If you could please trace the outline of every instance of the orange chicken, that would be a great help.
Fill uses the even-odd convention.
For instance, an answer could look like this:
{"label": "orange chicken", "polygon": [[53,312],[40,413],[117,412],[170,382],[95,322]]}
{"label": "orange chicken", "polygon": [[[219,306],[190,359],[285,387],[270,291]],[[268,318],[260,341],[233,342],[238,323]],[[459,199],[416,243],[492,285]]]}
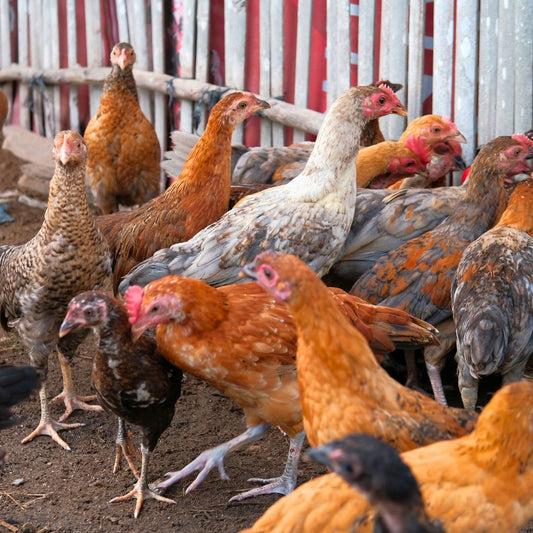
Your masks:
{"label": "orange chicken", "polygon": [[[271,492],[287,493],[294,488],[296,481],[296,468],[303,439],[301,410],[298,398],[298,387],[295,374],[296,328],[287,307],[275,301],[254,282],[214,288],[201,281],[177,276],[169,276],[152,282],[143,289],[133,286],[125,294],[134,335],[138,335],[147,328],[157,325],[157,344],[162,355],[175,366],[202,379],[238,403],[244,412],[248,429],[241,435],[211,450],[206,451],[179,472],[169,474],[170,478],[158,486],[164,489],[197,470],[201,472],[187,490],[193,490],[216,465],[224,480],[223,458],[226,454],[263,436],[269,426],[277,426],[292,439],[285,473],[281,478],[269,480],[266,486],[237,496],[235,500]],[[398,338],[404,340],[403,333],[432,341],[434,335],[420,323],[410,321],[408,316],[396,314],[395,310],[370,306],[336,289],[332,297],[343,314],[369,337],[372,343],[384,350],[394,348],[394,330],[398,330]]]}
{"label": "orange chicken", "polygon": [[[508,385],[497,392],[481,414],[476,427],[472,433],[461,438],[439,442],[403,453],[400,457],[410,468],[419,483],[427,512],[431,518],[440,522],[447,533],[518,533],[533,516],[533,500],[530,495],[533,484],[533,382],[521,382]],[[375,513],[364,498],[336,473],[330,473],[307,482],[271,506],[265,513],[246,533],[356,533],[375,533]],[[428,531],[416,529],[411,531]]]}
{"label": "orange chicken", "polygon": [[297,376],[305,431],[311,446],[320,445],[354,432],[369,433],[403,451],[437,441],[464,435],[473,429],[477,416],[474,412],[444,406],[417,392],[406,388],[393,379],[378,364],[364,337],[351,325],[335,303],[329,290],[313,271],[295,256],[268,251],[258,255],[255,261],[243,269],[244,274],[254,279],[275,298],[286,303],[296,322],[298,339],[297,358]]}

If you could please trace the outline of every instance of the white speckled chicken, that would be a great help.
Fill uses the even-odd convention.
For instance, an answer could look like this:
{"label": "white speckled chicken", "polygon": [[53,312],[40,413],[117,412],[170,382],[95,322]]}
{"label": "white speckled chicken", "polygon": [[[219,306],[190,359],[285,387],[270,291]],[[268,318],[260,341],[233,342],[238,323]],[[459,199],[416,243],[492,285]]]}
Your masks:
{"label": "white speckled chicken", "polygon": [[157,252],[150,258],[132,269],[120,285],[122,294],[131,285],[144,286],[149,282],[169,274],[175,274],[202,279],[212,285],[221,285],[239,282],[239,270],[262,250],[272,249],[297,255],[321,276],[327,272],[342,249],[353,218],[356,194],[356,157],[359,149],[361,132],[369,120],[391,113],[405,114],[405,109],[391,89],[372,86],[352,87],[338,98],[323,121],[313,151],[302,173],[288,184],[268,189],[246,197],[220,219],[201,231],[188,241]]}
{"label": "white speckled chicken", "polygon": [[56,431],[76,427],[81,424],[63,424],[52,419],[48,411],[46,381],[49,354],[57,350],[63,374],[64,391],[56,398],[65,401],[66,411],[60,420],[64,420],[74,409],[101,410],[100,406],[86,404],[76,397],[70,367],[67,361],[82,339],[77,335],[67,336],[60,341],[58,337],[59,328],[71,298],[81,291],[98,287],[111,289],[111,266],[108,247],[98,230],[87,202],[85,174],[88,149],[81,135],[73,131],[62,131],[55,137],[54,144],[55,173],[50,183],[49,200],[43,223],[37,235],[23,245],[5,245],[0,247],[0,320],[4,329],[14,328],[29,351],[31,364],[36,367],[43,384],[40,391],[41,419],[37,429],[22,441],[26,442],[38,435],[48,435],[66,449],[70,449]]}

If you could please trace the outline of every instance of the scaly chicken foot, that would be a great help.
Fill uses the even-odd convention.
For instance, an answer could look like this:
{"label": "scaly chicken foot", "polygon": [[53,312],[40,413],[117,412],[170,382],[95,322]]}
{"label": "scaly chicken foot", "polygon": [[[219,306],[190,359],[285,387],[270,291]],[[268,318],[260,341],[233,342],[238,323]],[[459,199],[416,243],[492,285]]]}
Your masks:
{"label": "scaly chicken foot", "polygon": [[185,492],[187,494],[199,486],[213,468],[217,468],[222,480],[228,480],[229,478],[225,472],[223,462],[224,458],[226,454],[261,438],[269,428],[269,424],[261,424],[247,429],[247,430],[238,436],[216,447],[204,451],[194,460],[179,471],[175,472],[169,472],[164,475],[169,478],[155,486],[157,490],[164,491],[172,485],[196,471],[200,470],[199,474],[190,486],[188,486]]}
{"label": "scaly chicken foot", "polygon": [[72,374],[72,370],[66,359],[62,354],[58,352],[58,358],[60,362],[63,379],[63,391],[58,395],[52,399],[50,403],[56,403],[60,401],[63,401],[65,405],[65,411],[59,419],[60,423],[65,420],[76,410],[81,410],[98,412],[102,412],[103,408],[99,405],[94,405],[86,403],[88,401],[94,401],[97,396],[77,396]]}
{"label": "scaly chicken foot", "polygon": [[67,443],[59,436],[57,430],[71,429],[84,426],[86,424],[80,423],[64,424],[52,419],[49,413],[47,398],[46,387],[44,382],[39,392],[39,396],[41,408],[41,416],[39,424],[36,429],[21,441],[21,443],[26,443],[32,440],[39,435],[46,435],[52,438],[57,443],[67,451],[71,451],[71,449]]}
{"label": "scaly chicken foot", "polygon": [[290,439],[290,444],[289,451],[284,471],[281,477],[268,479],[258,478],[249,478],[248,482],[265,484],[264,486],[249,490],[245,492],[232,497],[228,502],[241,501],[247,498],[254,497],[261,495],[268,494],[277,493],[285,495],[293,491],[296,486],[297,478],[297,468],[305,436],[305,431],[302,431],[293,438]]}
{"label": "scaly chicken foot", "polygon": [[426,361],[426,366],[429,378],[434,395],[436,401],[437,401],[443,405],[447,405],[447,401],[445,395],[440,373],[439,367],[435,366],[430,363]]}
{"label": "scaly chicken foot", "polygon": [[134,513],[134,517],[138,518],[140,512],[143,504],[146,499],[154,499],[165,503],[176,504],[174,500],[161,496],[149,488],[147,480],[147,468],[149,455],[149,451],[141,446],[142,454],[142,460],[141,473],[133,489],[125,495],[113,498],[109,503],[115,503],[125,501],[134,497],[137,499]]}
{"label": "scaly chicken foot", "polygon": [[115,473],[119,470],[122,457],[124,457],[126,460],[130,469],[136,478],[139,479],[139,473],[136,466],[133,461],[132,455],[139,457],[139,454],[131,442],[131,435],[125,427],[124,421],[120,418],[118,418],[118,428],[116,440],[116,452],[115,461],[113,469],[113,473]]}

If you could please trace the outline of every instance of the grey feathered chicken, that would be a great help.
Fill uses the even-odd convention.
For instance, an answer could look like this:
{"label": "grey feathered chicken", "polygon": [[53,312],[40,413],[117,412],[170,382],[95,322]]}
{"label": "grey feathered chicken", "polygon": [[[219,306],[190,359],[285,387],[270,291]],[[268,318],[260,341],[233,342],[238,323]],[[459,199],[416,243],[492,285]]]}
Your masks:
{"label": "grey feathered chicken", "polygon": [[303,172],[288,184],[259,192],[243,199],[229,212],[188,241],[159,251],[133,269],[122,282],[119,289],[123,294],[130,285],[145,285],[150,281],[172,273],[202,279],[212,285],[222,285],[242,281],[238,274],[240,268],[253,259],[258,252],[270,248],[297,255],[321,276],[327,272],[343,247],[354,213],[356,190],[354,177],[361,132],[368,120],[391,113],[405,114],[405,109],[391,89],[372,86],[361,86],[350,89],[338,98],[323,121],[312,153]]}
{"label": "grey feathered chicken", "polygon": [[458,383],[465,408],[474,408],[477,402],[478,382],[481,377],[496,373],[502,374],[503,384],[522,379],[526,364],[533,351],[533,179],[527,179],[517,185],[511,196],[506,210],[495,227],[485,233],[466,248],[459,263],[452,287],[452,309],[455,325],[457,343]]}
{"label": "grey feathered chicken", "polygon": [[56,430],[76,427],[81,424],[63,424],[52,419],[48,410],[46,380],[49,355],[57,349],[63,374],[64,391],[55,399],[64,399],[66,410],[60,420],[64,420],[74,409],[101,410],[100,406],[86,404],[76,397],[70,367],[66,358],[70,357],[82,339],[75,334],[58,340],[58,331],[70,300],[77,292],[96,287],[106,287],[111,289],[111,267],[108,248],[97,228],[87,202],[85,172],[88,150],[82,136],[73,131],[64,131],[57,134],[54,143],[55,172],[50,183],[49,199],[42,226],[36,236],[23,245],[5,245],[0,247],[0,321],[4,329],[14,328],[29,351],[30,361],[37,370],[42,382],[40,393],[41,419],[37,429],[22,441],[26,442],[38,435],[48,435],[64,448],[70,448],[59,436]]}

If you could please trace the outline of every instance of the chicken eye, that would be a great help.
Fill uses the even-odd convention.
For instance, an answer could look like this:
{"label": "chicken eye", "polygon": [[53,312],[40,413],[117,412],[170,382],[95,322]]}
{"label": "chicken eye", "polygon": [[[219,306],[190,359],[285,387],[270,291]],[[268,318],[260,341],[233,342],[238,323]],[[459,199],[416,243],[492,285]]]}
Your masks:
{"label": "chicken eye", "polygon": [[157,313],[159,311],[159,307],[158,305],[154,305],[154,307],[153,305],[150,311],[152,313]]}
{"label": "chicken eye", "polygon": [[381,106],[382,105],[384,104],[386,100],[384,96],[380,96],[382,97],[379,97],[378,102]]}
{"label": "chicken eye", "polygon": [[89,309],[85,310],[85,317],[87,318],[91,318],[93,315],[93,311],[92,309]]}
{"label": "chicken eye", "polygon": [[519,148],[515,150],[514,154],[515,156],[519,156],[521,152],[521,151]]}
{"label": "chicken eye", "polygon": [[437,126],[433,128],[433,132],[435,133],[439,133],[441,131],[440,127]]}
{"label": "chicken eye", "polygon": [[243,109],[247,107],[247,103],[245,102],[240,102],[239,104],[239,108]]}
{"label": "chicken eye", "polygon": [[406,166],[409,167],[413,166],[414,164],[415,163],[411,161],[409,162],[408,162]]}
{"label": "chicken eye", "polygon": [[273,277],[273,273],[271,269],[267,267],[264,267],[263,269],[263,273],[266,279],[271,280]]}

